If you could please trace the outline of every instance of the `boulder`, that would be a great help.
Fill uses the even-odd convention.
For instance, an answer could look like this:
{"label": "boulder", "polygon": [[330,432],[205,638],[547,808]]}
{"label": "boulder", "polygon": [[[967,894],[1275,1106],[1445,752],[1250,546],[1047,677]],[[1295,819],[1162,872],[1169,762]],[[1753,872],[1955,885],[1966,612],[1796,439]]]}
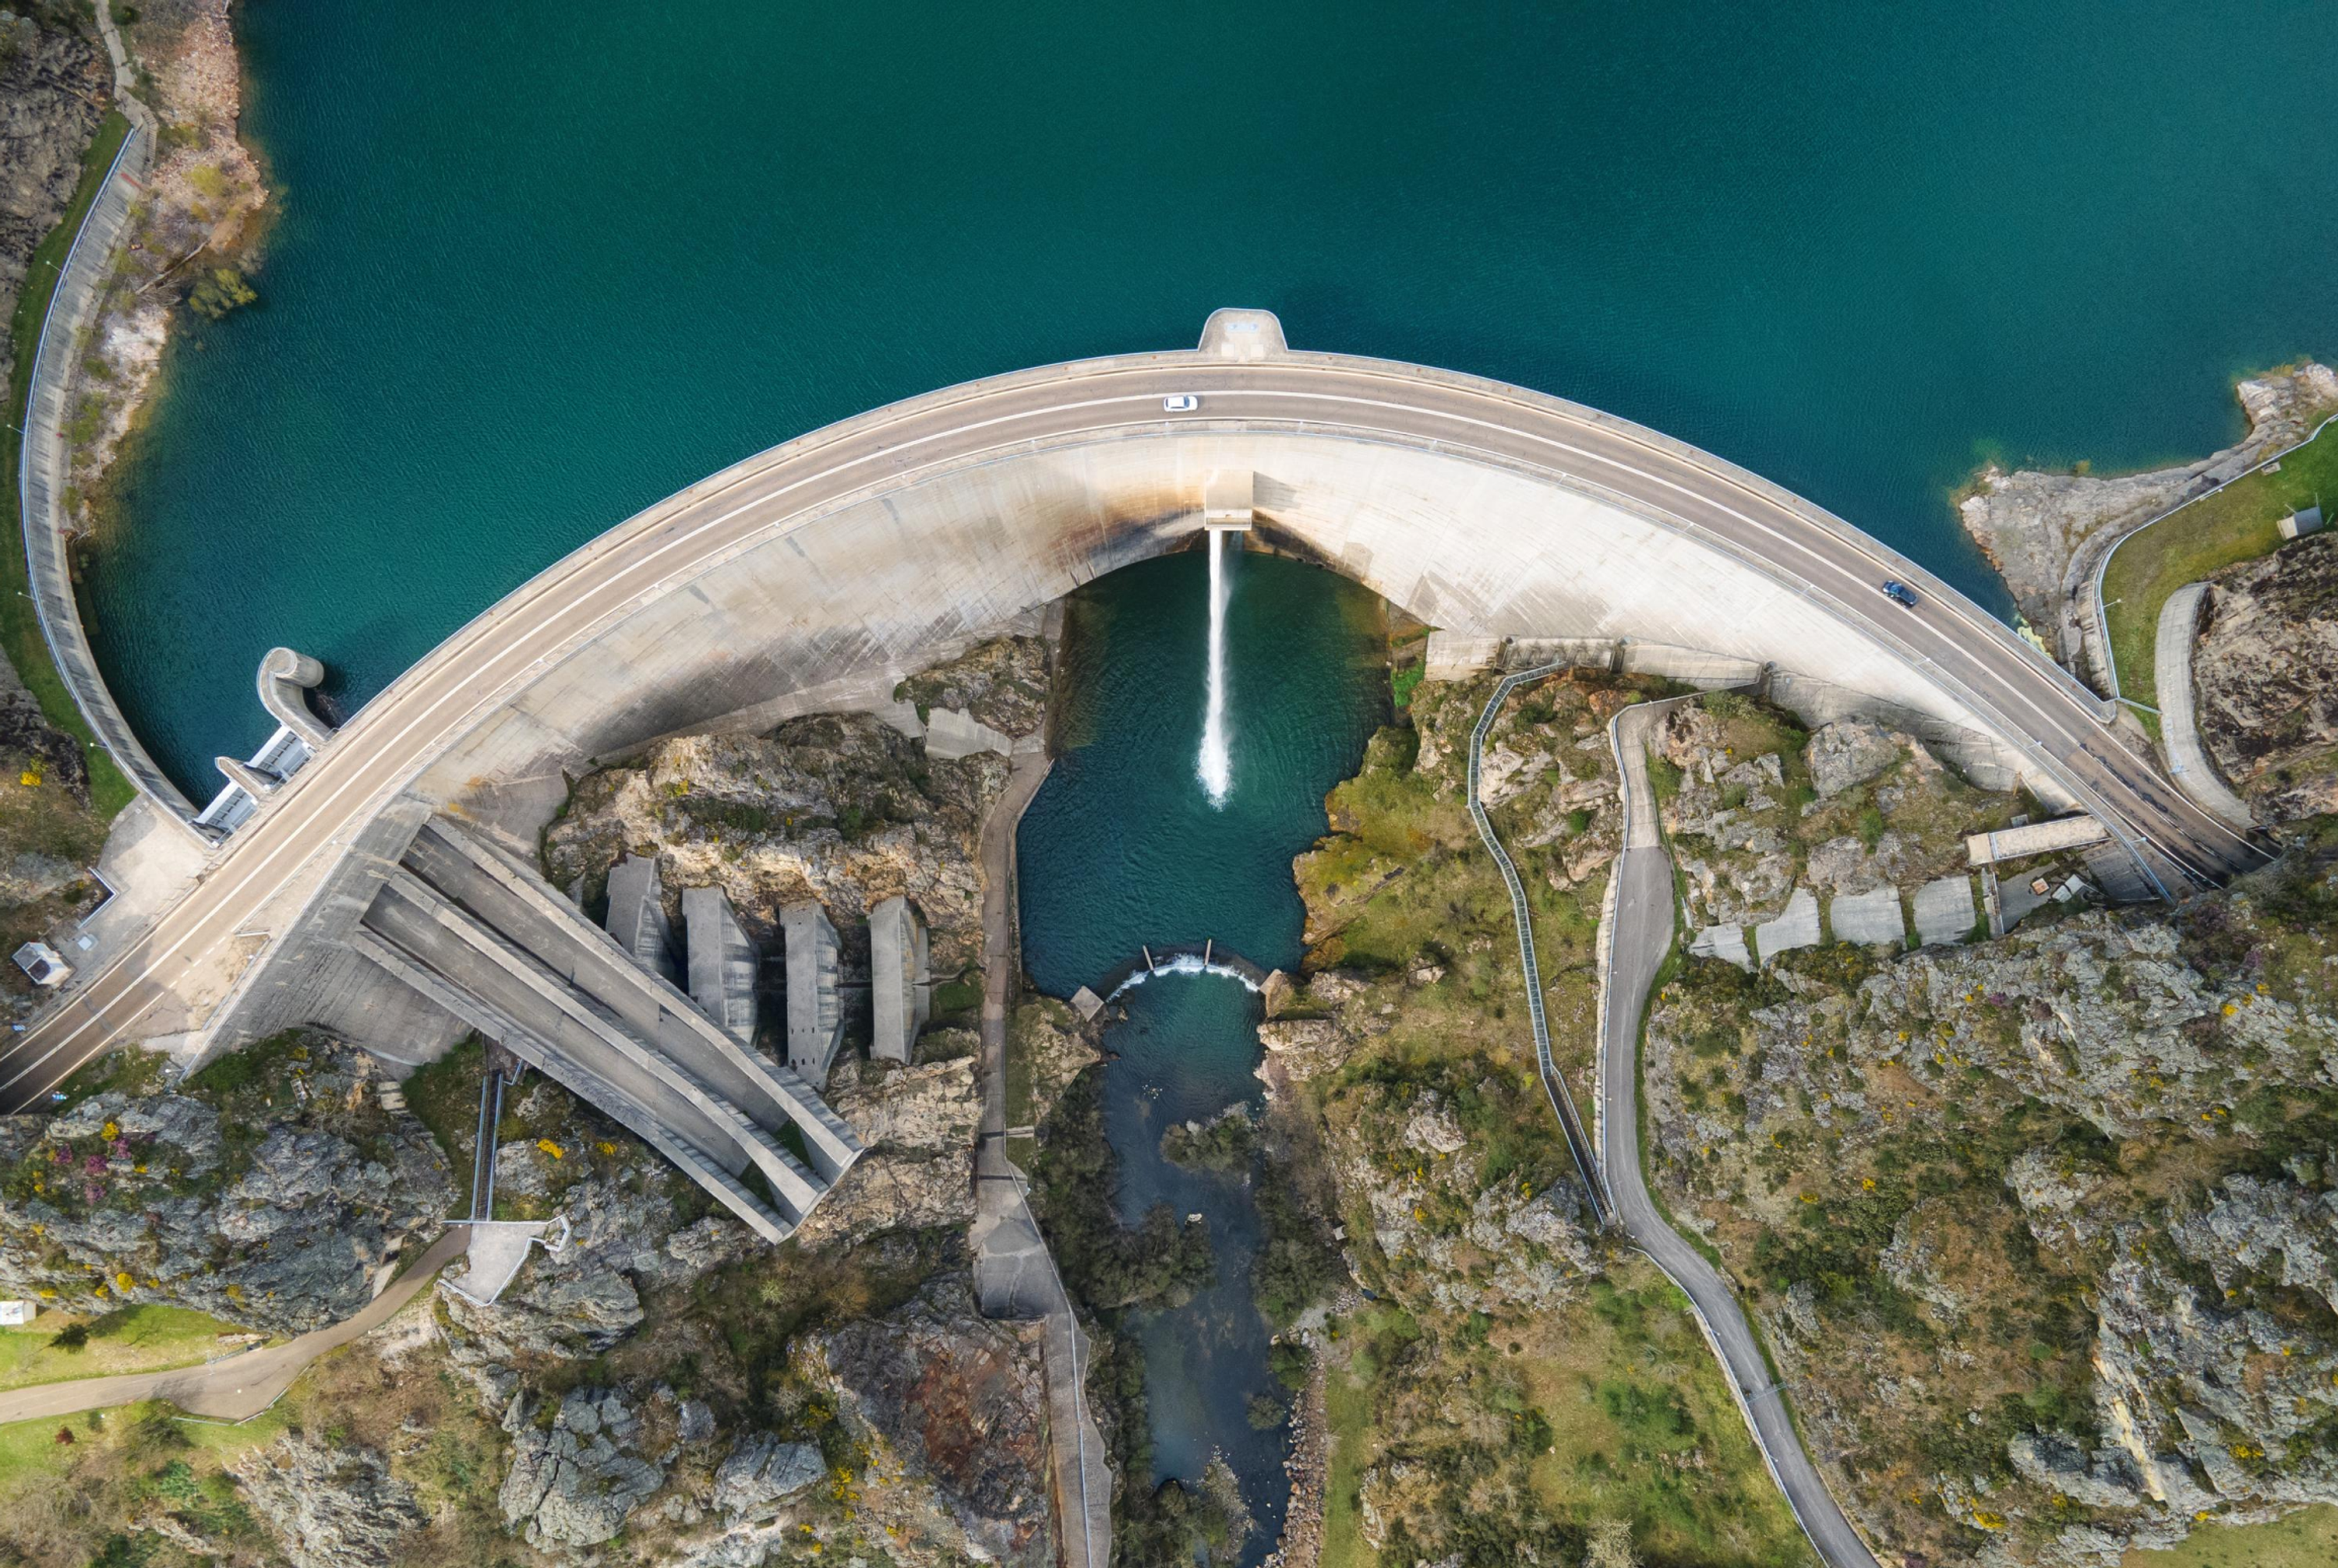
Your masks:
{"label": "boulder", "polygon": [[1877,776],[1902,756],[1901,738],[1894,732],[1866,719],[1843,719],[1822,727],[1812,735],[1805,755],[1814,787],[1822,798],[1831,798]]}
{"label": "boulder", "polygon": [[812,1338],[797,1353],[805,1374],[830,1388],[848,1427],[874,1450],[870,1468],[894,1469],[928,1482],[968,1555],[1019,1568],[1042,1568],[1055,1561],[1050,1525],[1046,1392],[1038,1348],[1005,1326],[983,1319],[962,1276],[934,1281],[899,1309]]}
{"label": "boulder", "polygon": [[383,1455],[369,1448],[344,1445],[324,1446],[295,1432],[241,1455],[227,1466],[241,1485],[242,1500],[274,1539],[292,1568],[384,1568],[404,1560],[410,1535],[428,1524],[412,1489],[391,1475]]}
{"label": "boulder", "polygon": [[712,1498],[715,1508],[733,1519],[752,1514],[816,1483],[826,1475],[826,1466],[817,1447],[806,1442],[782,1442],[769,1434],[752,1434],[740,1440],[715,1474]]}
{"label": "boulder", "polygon": [[565,1396],[548,1426],[535,1422],[526,1396],[515,1397],[503,1424],[515,1438],[512,1466],[498,1496],[508,1525],[523,1527],[529,1544],[553,1548],[591,1546],[614,1538],[634,1511],[664,1483],[663,1470],[631,1450],[640,1432],[640,1420],[621,1393],[611,1389],[577,1389]]}

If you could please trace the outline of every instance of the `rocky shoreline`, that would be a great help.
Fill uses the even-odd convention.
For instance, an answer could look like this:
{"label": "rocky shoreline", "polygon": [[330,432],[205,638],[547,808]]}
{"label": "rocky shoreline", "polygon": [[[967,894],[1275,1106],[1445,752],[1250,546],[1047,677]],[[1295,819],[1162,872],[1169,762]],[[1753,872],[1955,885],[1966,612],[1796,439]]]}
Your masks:
{"label": "rocky shoreline", "polygon": [[223,271],[239,281],[253,263],[268,191],[257,160],[239,136],[242,92],[230,0],[162,0],[140,6],[122,32],[151,95],[156,144],[125,250],[108,285],[72,402],[66,525],[75,534],[87,534],[105,521],[105,479],[129,436],[150,416],[165,348],[182,301],[247,299],[218,276]]}
{"label": "rocky shoreline", "polygon": [[1957,505],[1961,524],[2004,579],[2022,616],[2049,652],[2083,679],[2106,680],[2107,659],[2089,591],[2094,572],[2117,541],[2181,504],[2236,478],[2278,452],[2304,439],[2338,405],[2338,371],[2308,360],[2237,382],[2235,394],[2249,421],[2248,434],[2237,444],[2188,465],[2113,476],[2095,476],[2082,466],[2073,472],[2008,471],[1992,463],[1976,475]]}

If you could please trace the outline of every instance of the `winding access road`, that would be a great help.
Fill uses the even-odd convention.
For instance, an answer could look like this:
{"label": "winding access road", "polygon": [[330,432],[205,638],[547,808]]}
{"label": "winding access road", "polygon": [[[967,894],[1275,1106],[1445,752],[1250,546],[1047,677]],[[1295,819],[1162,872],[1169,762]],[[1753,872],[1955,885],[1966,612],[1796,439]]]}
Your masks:
{"label": "winding access road", "polygon": [[[1222,429],[1270,429],[1439,451],[1609,499],[1737,558],[1863,630],[2016,742],[2125,840],[2204,880],[2219,879],[2262,858],[2250,842],[2196,807],[2107,725],[2106,706],[1978,607],[1905,558],[1808,503],[1724,461],[1609,415],[1522,389],[1419,366],[1280,349],[1251,360],[1187,350],[1070,363],[977,381],[860,416],[799,438],[682,492],[555,564],[467,625],[368,704],[224,846],[182,900],[0,1054],[0,1111],[34,1105],[77,1067],[118,1042],[139,1039],[140,1019],[234,938],[254,912],[343,846],[435,759],[625,614],[848,497],[1031,452],[1162,435],[1186,420]],[[1876,591],[1885,576],[1914,583],[1923,603],[1906,611]],[[1191,410],[1166,411],[1164,399],[1191,396]]]}
{"label": "winding access road", "polygon": [[1820,1557],[1831,1568],[1878,1568],[1877,1561],[1824,1484],[1801,1442],[1753,1329],[1724,1276],[1666,1221],[1645,1185],[1641,1158],[1637,1055],[1646,997],[1675,937],[1674,869],[1663,842],[1645,764],[1646,730],[1669,701],[1626,708],[1611,723],[1611,738],[1621,774],[1626,815],[1625,841],[1614,870],[1600,1014],[1601,1158],[1617,1222],[1630,1239],[1681,1288],[1724,1368],[1767,1465]]}

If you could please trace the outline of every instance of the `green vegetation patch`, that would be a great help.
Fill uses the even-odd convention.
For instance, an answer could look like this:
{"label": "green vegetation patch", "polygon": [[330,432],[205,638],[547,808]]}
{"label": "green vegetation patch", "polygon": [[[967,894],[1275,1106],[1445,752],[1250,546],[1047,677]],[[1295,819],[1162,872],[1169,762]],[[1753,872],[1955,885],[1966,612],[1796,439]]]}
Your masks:
{"label": "green vegetation patch", "polygon": [[2121,1568],[2321,1568],[2338,1560],[2338,1506],[2324,1504],[2301,1510],[2284,1518],[2259,1524],[2230,1525],[2211,1522],[2202,1525],[2179,1545],[2164,1551],[2129,1551],[2122,1560]]}
{"label": "green vegetation patch", "polygon": [[2276,524],[2292,513],[2323,500],[2338,506],[2338,436],[2328,430],[2281,458],[2278,472],[2254,472],[2133,534],[2117,546],[2104,573],[2102,593],[2118,685],[2123,696],[2156,707],[2155,651],[2158,616],[2167,598],[2178,589],[2230,565],[2270,554],[2283,544]]}
{"label": "green vegetation patch", "polygon": [[126,1373],[161,1370],[204,1362],[246,1338],[235,1327],[200,1312],[168,1306],[139,1304],[85,1318],[45,1312],[30,1326],[0,1329],[0,1389]]}

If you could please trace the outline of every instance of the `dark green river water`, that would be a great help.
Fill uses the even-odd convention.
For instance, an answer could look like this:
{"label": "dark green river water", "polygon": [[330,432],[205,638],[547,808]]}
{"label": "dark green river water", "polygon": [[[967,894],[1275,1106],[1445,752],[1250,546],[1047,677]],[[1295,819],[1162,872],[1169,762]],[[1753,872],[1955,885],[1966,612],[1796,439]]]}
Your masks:
{"label": "dark green river water", "polygon": [[119,522],[89,559],[85,597],[107,678],[158,758],[201,798],[217,786],[208,760],[265,738],[251,671],[277,642],[322,657],[343,703],[360,701],[511,585],[647,503],[753,451],[866,407],[972,376],[1070,357],[1192,343],[1209,309],[1240,303],[1279,310],[1294,344],[1426,361],[1503,377],[1613,409],[1737,459],[1815,498],[1996,602],[1944,499],[1981,453],[2121,465],[2205,451],[2234,433],[2233,373],[2338,345],[2338,205],[2322,194],[2338,161],[2338,7],[2299,0],[2137,0],[2125,5],[1421,4],[956,5],[905,0],[860,5],[251,0],[237,8],[250,72],[247,124],[282,190],[260,307],[173,340],[165,403],[125,471]]}
{"label": "dark green river water", "polygon": [[[1292,562],[1253,554],[1233,562],[1225,626],[1230,790],[1213,806],[1195,773],[1203,716],[1207,595],[1204,557],[1191,552],[1111,573],[1071,600],[1059,679],[1058,761],[1023,819],[1018,843],[1026,968],[1039,986],[1060,996],[1103,981],[1141,951],[1204,942],[1267,968],[1298,964],[1303,918],[1290,861],[1324,831],[1323,794],[1357,767],[1370,732],[1389,715],[1384,628],[1378,599],[1345,578]],[[1224,1454],[1261,1527],[1245,1559],[1255,1563],[1279,1534],[1286,1496],[1284,1429],[1254,1430],[1246,1415],[1250,1396],[1271,1389],[1268,1328],[1252,1303],[1249,1270],[1260,1234],[1240,1176],[1180,1168],[1159,1155],[1164,1129],[1259,1100],[1258,998],[1237,978],[1204,974],[1151,977],[1119,995],[1127,1017],[1107,1029],[1105,1126],[1119,1161],[1118,1208],[1132,1221],[1157,1201],[1207,1219],[1216,1252],[1216,1283],[1183,1308],[1141,1317],[1155,1478],[1199,1479],[1213,1453]]]}

